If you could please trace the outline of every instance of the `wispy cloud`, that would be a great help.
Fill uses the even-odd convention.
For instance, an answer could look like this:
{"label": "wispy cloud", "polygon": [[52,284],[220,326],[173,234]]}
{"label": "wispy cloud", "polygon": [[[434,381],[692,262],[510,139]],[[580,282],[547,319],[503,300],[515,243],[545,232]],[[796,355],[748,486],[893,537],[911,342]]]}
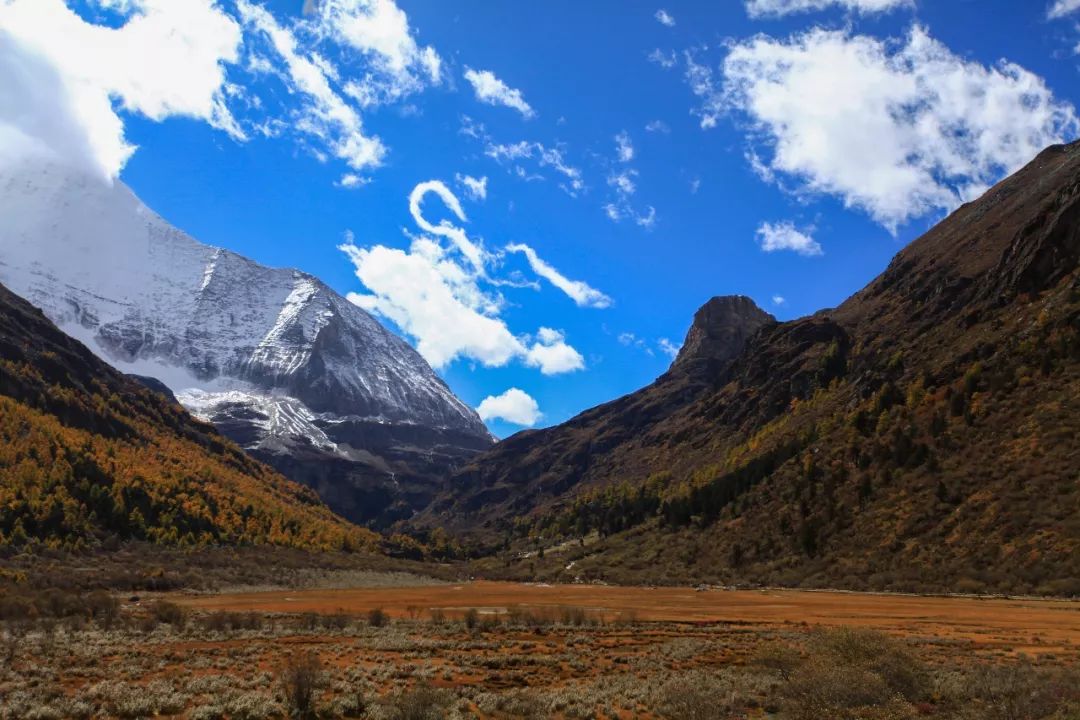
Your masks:
{"label": "wispy cloud", "polygon": [[472,85],[477,99],[485,104],[504,106],[516,110],[525,118],[531,118],[535,116],[535,111],[525,100],[521,91],[510,87],[497,77],[490,71],[476,71],[468,67],[464,74],[465,79]]}
{"label": "wispy cloud", "polygon": [[[900,8],[913,6],[913,0],[746,0],[746,11],[752,17],[778,17],[792,14],[823,10],[832,7],[840,8],[865,14],[882,13]],[[1071,2],[1076,0],[1059,0],[1063,2]]]}
{"label": "wispy cloud", "polygon": [[616,156],[619,162],[628,163],[634,159],[635,155],[635,150],[628,132],[624,130],[615,136],[616,150]]}
{"label": "wispy cloud", "polygon": [[674,27],[676,24],[674,17],[669,14],[665,9],[658,9],[653,17],[660,23],[668,27]]}
{"label": "wispy cloud", "polygon": [[1059,19],[1080,10],[1080,0],[1056,0],[1048,10],[1047,13],[1049,19]]}
{"label": "wispy cloud", "polygon": [[612,305],[612,300],[607,295],[584,282],[569,279],[552,266],[539,257],[535,251],[529,246],[524,244],[511,244],[506,247],[507,251],[521,253],[525,256],[532,270],[539,276],[545,279],[568,296],[580,307],[606,308]]}
{"label": "wispy cloud", "polygon": [[487,188],[488,178],[485,176],[479,179],[468,175],[463,175],[459,173],[454,176],[459,185],[463,187],[467,195],[474,201],[482,201],[487,199]]}

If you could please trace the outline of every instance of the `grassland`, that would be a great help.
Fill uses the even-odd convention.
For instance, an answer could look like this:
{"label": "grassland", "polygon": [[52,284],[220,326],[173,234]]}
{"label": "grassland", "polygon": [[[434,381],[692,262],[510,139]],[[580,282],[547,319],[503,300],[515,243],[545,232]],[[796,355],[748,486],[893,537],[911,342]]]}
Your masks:
{"label": "grassland", "polygon": [[[349,570],[332,573],[304,588],[257,592],[75,593],[38,589],[9,592],[0,604],[0,719],[177,717],[195,720],[250,720],[277,718],[790,718],[795,720],[938,717],[987,720],[1068,719],[1080,712],[1080,602],[1021,599],[984,599],[780,591],[743,591],[439,582],[433,579],[418,586],[415,576]],[[347,578],[365,587],[333,589]]]}

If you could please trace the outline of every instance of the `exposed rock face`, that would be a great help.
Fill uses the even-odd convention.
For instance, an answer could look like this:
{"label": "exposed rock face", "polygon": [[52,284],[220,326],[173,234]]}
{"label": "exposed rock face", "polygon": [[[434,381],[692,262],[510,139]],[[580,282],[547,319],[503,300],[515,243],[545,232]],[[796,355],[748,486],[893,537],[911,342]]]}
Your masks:
{"label": "exposed rock face", "polygon": [[[304,465],[332,460],[338,470],[322,489],[340,499],[335,508],[357,522],[381,518],[387,506],[363,498],[405,499],[410,508],[424,501],[422,488],[493,441],[477,414],[459,400],[412,347],[313,276],[295,270],[267,268],[229,251],[203,245],[170,225],[146,207],[119,181],[112,186],[54,165],[25,164],[0,170],[0,281],[43,309],[52,320],[123,371],[161,379],[191,412],[214,423],[252,452],[301,480],[309,477]],[[414,486],[406,499],[394,494],[403,481]]]}
{"label": "exposed rock face", "polygon": [[728,363],[741,353],[749,337],[764,325],[775,321],[774,317],[757,306],[752,299],[745,296],[719,296],[711,299],[697,311],[682,347],[673,364],[673,369],[690,369],[703,366],[715,369]]}

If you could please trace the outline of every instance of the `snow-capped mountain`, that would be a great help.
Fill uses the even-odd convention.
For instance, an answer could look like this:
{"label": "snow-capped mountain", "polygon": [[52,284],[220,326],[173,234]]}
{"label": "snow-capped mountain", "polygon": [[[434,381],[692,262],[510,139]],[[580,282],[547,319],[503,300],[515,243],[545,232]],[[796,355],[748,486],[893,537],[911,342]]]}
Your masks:
{"label": "snow-capped mountain", "polygon": [[[0,169],[0,282],[41,308],[55,323],[123,371],[161,379],[193,413],[214,423],[244,446],[330,494],[342,496],[336,508],[357,520],[382,515],[362,497],[383,481],[391,485],[374,504],[396,501],[393,490],[405,478],[430,475],[490,444],[492,438],[475,412],[457,398],[410,345],[313,276],[295,270],[268,268],[234,253],[199,243],[152,212],[120,181],[110,184],[54,164],[30,161]],[[325,461],[344,469],[331,478],[295,467],[299,456],[307,463]],[[318,487],[334,481],[347,487]]]}

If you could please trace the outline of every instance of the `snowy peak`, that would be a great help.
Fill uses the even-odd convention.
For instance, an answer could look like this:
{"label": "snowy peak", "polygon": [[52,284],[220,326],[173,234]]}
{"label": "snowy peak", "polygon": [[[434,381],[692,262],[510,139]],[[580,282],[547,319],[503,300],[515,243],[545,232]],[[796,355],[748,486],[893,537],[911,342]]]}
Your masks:
{"label": "snowy peak", "polygon": [[476,413],[457,398],[412,347],[316,278],[296,270],[268,268],[227,250],[206,246],[173,227],[145,206],[121,181],[110,184],[52,165],[38,163],[0,169],[0,281],[44,310],[51,319],[122,370],[159,377],[183,398],[186,391],[199,390],[197,411],[206,409],[207,394],[241,392],[249,396],[284,397],[300,402],[282,404],[297,416],[420,426],[464,434],[485,446],[491,438]]}

